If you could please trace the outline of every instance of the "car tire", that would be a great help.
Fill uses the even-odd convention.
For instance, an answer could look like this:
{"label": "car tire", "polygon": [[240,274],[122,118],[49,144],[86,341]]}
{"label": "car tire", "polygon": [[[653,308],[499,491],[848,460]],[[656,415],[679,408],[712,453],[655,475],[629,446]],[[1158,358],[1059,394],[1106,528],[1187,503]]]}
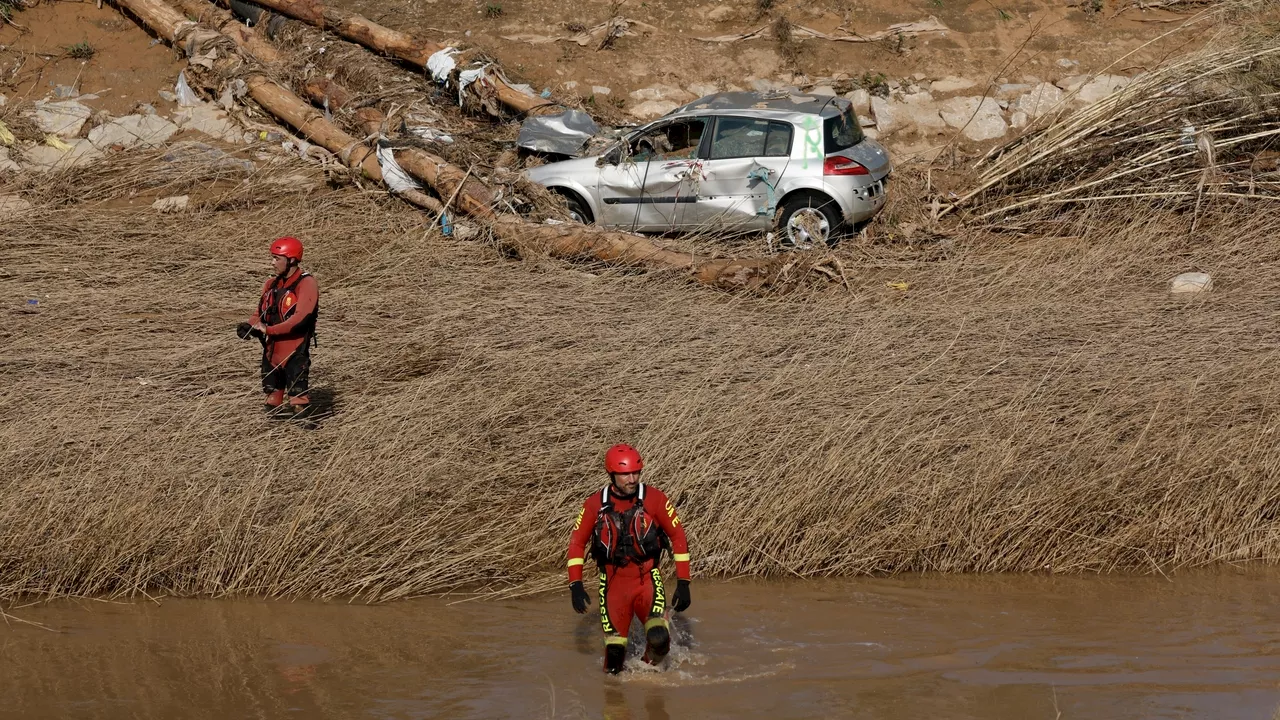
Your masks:
{"label": "car tire", "polygon": [[565,198],[566,204],[572,219],[583,224],[591,224],[595,221],[590,210],[578,195],[571,191],[565,191],[556,189],[555,192]]}
{"label": "car tire", "polygon": [[781,248],[810,250],[814,247],[834,247],[843,224],[839,208],[832,199],[817,194],[804,194],[786,200],[779,208],[774,230],[779,235]]}

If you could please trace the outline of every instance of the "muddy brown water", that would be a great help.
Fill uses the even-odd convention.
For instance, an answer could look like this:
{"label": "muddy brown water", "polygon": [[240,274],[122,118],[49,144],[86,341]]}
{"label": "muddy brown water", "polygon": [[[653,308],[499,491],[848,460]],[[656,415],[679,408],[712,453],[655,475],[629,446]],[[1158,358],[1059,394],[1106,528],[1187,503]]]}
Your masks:
{"label": "muddy brown water", "polygon": [[635,669],[613,679],[600,672],[601,643],[596,617],[573,614],[567,593],[498,602],[429,598],[376,606],[245,600],[163,600],[160,604],[66,601],[9,611],[60,632],[13,623],[1,629],[0,717],[9,718],[680,718],[1273,718],[1280,700],[1280,570],[1231,570],[1158,577],[922,577],[801,582],[695,582],[693,607],[676,621],[678,646],[661,670]]}

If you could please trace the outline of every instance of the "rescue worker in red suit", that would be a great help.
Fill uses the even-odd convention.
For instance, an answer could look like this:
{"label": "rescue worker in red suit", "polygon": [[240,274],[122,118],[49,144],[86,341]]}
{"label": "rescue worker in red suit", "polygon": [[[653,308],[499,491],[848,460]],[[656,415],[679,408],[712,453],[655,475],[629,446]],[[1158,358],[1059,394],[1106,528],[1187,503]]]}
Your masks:
{"label": "rescue worker in red suit", "polygon": [[318,313],[318,286],[315,278],[299,267],[303,254],[303,245],[297,238],[281,237],[271,242],[272,265],[275,275],[264,284],[258,307],[250,322],[240,324],[238,332],[243,339],[251,334],[263,341],[262,388],[266,395],[265,410],[269,413],[281,408],[288,395],[288,409],[297,412],[307,409],[309,404],[310,347],[313,341]]}
{"label": "rescue worker in red suit", "polygon": [[656,666],[670,650],[670,634],[666,618],[667,596],[658,565],[664,548],[671,552],[676,565],[677,587],[670,606],[678,613],[690,607],[690,556],[684,530],[673,504],[660,490],[639,482],[643,463],[640,453],[627,444],[612,446],[605,454],[605,468],[611,478],[609,484],[586,499],[575,523],[568,548],[568,569],[573,607],[577,613],[585,613],[590,601],[582,582],[585,553],[589,550],[599,573],[599,607],[605,638],[604,670],[615,675],[623,669],[628,633],[634,615],[644,623],[647,648],[643,659]]}

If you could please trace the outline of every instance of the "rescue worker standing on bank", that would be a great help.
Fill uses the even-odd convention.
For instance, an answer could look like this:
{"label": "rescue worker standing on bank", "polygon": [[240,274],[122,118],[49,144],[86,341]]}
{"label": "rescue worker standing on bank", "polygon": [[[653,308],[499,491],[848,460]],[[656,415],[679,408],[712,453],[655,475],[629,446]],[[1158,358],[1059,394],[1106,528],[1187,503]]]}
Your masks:
{"label": "rescue worker standing on bank", "polygon": [[643,660],[656,666],[670,650],[670,634],[666,618],[667,596],[658,565],[664,548],[673,553],[678,581],[671,607],[679,613],[690,607],[690,558],[685,533],[674,506],[659,489],[640,483],[643,461],[638,451],[624,443],[611,447],[605,454],[605,468],[610,477],[609,485],[588,497],[579,513],[568,546],[568,568],[573,608],[584,614],[590,601],[582,582],[584,559],[588,547],[599,572],[599,607],[605,638],[604,671],[617,675],[623,668],[629,629],[634,615],[644,623],[647,648]]}
{"label": "rescue worker standing on bank", "polygon": [[299,413],[309,408],[310,346],[314,340],[319,296],[316,279],[299,267],[303,254],[303,245],[297,238],[281,236],[270,244],[274,276],[264,284],[257,311],[248,323],[240,324],[239,333],[242,338],[251,334],[263,341],[262,387],[266,397],[264,410],[271,412],[281,408],[288,395],[288,409]]}

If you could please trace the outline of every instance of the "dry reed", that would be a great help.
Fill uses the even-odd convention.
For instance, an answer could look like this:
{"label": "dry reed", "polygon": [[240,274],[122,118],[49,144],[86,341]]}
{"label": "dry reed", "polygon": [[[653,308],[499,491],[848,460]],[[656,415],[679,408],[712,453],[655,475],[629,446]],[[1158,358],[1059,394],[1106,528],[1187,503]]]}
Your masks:
{"label": "dry reed", "polygon": [[[1085,237],[1016,244],[962,235],[944,256],[926,249],[853,247],[843,252],[852,288],[774,298],[730,296],[657,276],[596,269],[594,276],[553,261],[514,264],[486,245],[443,239],[423,216],[377,193],[325,191],[258,202],[266,178],[230,187],[192,213],[165,215],[121,206],[132,192],[147,194],[148,174],[114,168],[114,185],[91,171],[66,175],[66,187],[27,215],[0,224],[0,281],[6,305],[0,347],[0,596],[134,594],[311,596],[385,600],[450,589],[513,593],[560,587],[565,543],[579,501],[603,483],[599,457],[610,443],[629,440],[648,456],[648,478],[676,499],[691,535],[697,575],[839,575],[925,571],[1165,572],[1210,563],[1276,559],[1280,554],[1278,462],[1270,445],[1277,422],[1274,310],[1280,213],[1256,206],[1249,217],[1212,210],[1191,237],[1184,218],[1163,214],[1101,219]],[[324,297],[312,382],[334,413],[313,429],[271,422],[260,415],[256,345],[237,341],[231,328],[249,313],[265,270],[265,241],[285,231],[303,236]],[[1205,296],[1168,296],[1164,281],[1186,268],[1211,270],[1218,289]]]}
{"label": "dry reed", "polygon": [[[1223,25],[1203,50],[1180,56],[1142,75],[1124,89],[1087,108],[1067,113],[1070,97],[1046,117],[1042,126],[1003,146],[978,165],[976,186],[956,203],[978,219],[1024,230],[1078,220],[1077,211],[1089,212],[1103,206],[1123,212],[1134,206],[1200,212],[1206,203],[1240,199],[1272,204],[1280,199],[1280,179],[1274,159],[1280,138],[1280,41],[1259,13],[1249,18],[1265,28],[1248,34],[1237,22]],[[1203,17],[1210,20],[1260,3],[1236,2],[1217,6]]]}

